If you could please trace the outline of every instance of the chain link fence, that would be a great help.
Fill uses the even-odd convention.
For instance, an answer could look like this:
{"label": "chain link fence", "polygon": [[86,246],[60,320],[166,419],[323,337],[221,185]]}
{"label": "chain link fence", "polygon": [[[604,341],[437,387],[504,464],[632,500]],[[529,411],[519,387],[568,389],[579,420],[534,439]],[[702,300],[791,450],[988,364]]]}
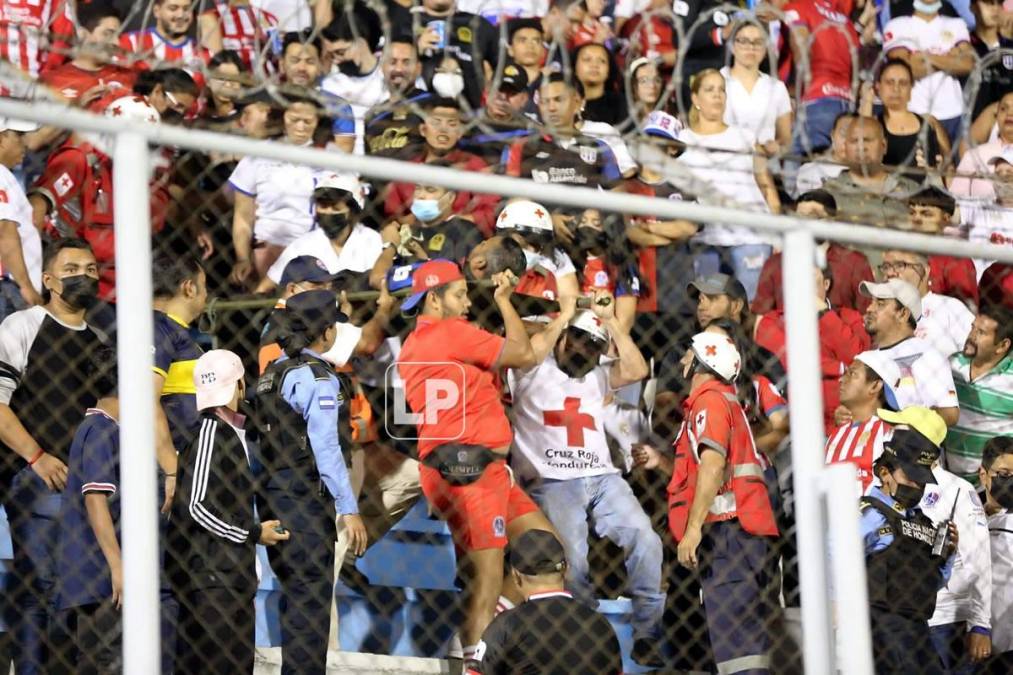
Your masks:
{"label": "chain link fence", "polygon": [[[76,3],[68,39],[43,45],[51,60],[36,82],[4,63],[4,92],[35,104],[0,103],[5,119],[39,119],[18,174],[38,236],[22,225],[4,233],[0,375],[5,512],[3,657],[18,673],[116,672],[199,672],[431,672],[846,671],[877,672],[950,672],[964,658],[1005,673],[1012,648],[993,551],[1003,551],[1010,461],[1011,278],[1009,196],[1013,157],[1001,154],[1013,124],[1005,50],[970,56],[956,117],[918,108],[924,65],[868,9],[817,19],[813,3],[757,8],[619,3],[610,16],[591,1],[520,10],[498,3],[369,6],[162,2],[112,12],[99,3]],[[157,503],[158,575],[125,559],[155,533]],[[128,156],[122,130],[147,133],[151,148]],[[121,243],[128,228],[148,234],[151,254]],[[142,636],[158,602],[160,650]],[[150,297],[155,317],[151,336],[136,340]],[[143,487],[154,472],[132,450],[158,462],[158,494]],[[121,406],[144,424],[121,438]],[[20,233],[22,269],[12,262],[10,232]],[[854,464],[854,472],[824,472],[823,464]]]}

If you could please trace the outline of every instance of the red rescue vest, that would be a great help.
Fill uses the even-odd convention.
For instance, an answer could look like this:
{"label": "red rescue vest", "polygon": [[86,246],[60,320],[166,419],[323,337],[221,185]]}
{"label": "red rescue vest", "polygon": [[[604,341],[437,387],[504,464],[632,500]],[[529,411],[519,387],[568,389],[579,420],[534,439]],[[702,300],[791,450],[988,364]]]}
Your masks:
{"label": "red rescue vest", "polygon": [[731,421],[730,440],[725,469],[725,478],[708,512],[706,522],[718,522],[737,518],[745,531],[757,536],[777,536],[778,530],[768,494],[761,459],[754,442],[749,424],[731,386],[715,382],[708,383],[689,396],[684,404],[686,415],[675,444],[675,458],[673,474],[669,487],[669,528],[676,540],[681,540],[685,532],[696,489],[700,450],[693,426],[703,413],[705,421],[708,408],[727,410]]}

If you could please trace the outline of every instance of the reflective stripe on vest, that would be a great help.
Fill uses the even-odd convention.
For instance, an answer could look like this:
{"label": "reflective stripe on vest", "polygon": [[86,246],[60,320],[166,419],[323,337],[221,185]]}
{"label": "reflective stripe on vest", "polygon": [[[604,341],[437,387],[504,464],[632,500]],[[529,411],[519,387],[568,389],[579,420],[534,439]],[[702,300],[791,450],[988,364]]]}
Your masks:
{"label": "reflective stripe on vest", "polygon": [[[730,490],[727,493],[717,494],[709,510],[711,514],[718,516],[732,515],[737,512],[737,504],[734,492]],[[732,478],[751,477],[757,477],[763,480],[763,472],[760,466],[753,464],[737,464],[732,469]]]}

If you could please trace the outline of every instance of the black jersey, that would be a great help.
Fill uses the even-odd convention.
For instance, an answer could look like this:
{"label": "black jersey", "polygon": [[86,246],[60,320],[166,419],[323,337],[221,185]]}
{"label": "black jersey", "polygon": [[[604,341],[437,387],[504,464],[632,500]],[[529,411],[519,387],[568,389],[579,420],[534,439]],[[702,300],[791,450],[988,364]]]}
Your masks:
{"label": "black jersey", "polygon": [[566,591],[533,594],[526,602],[497,616],[485,631],[476,653],[479,671],[485,675],[571,675],[575,673],[593,673],[597,675],[609,675],[622,673],[622,660],[619,642],[609,622],[603,615],[576,601]]}
{"label": "black jersey", "polygon": [[[84,418],[86,409],[94,405],[96,398],[89,381],[88,364],[93,350],[102,345],[107,336],[86,324],[76,327],[61,323],[41,305],[9,315],[0,326],[0,402],[8,405],[26,430],[46,452],[66,463],[76,428]],[[7,476],[25,466],[26,462],[0,443],[0,464]]]}

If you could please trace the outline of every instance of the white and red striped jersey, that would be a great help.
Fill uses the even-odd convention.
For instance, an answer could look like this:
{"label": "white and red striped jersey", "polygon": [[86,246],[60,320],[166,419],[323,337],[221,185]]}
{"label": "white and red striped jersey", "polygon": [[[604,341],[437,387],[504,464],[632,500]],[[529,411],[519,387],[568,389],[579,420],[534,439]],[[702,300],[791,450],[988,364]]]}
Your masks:
{"label": "white and red striped jersey", "polygon": [[892,426],[875,416],[864,422],[856,422],[840,425],[829,438],[825,447],[825,464],[849,462],[856,466],[862,493],[868,488],[874,477],[872,466],[883,452],[883,444],[892,434]]}
{"label": "white and red striped jersey", "polygon": [[221,31],[223,48],[236,51],[249,68],[258,61],[260,53],[268,42],[268,30],[277,26],[277,18],[268,12],[247,4],[237,6],[224,2],[216,2],[213,7],[203,14],[215,17]]}
{"label": "white and red striped jersey", "polygon": [[208,61],[210,57],[209,53],[191,37],[186,37],[177,43],[173,43],[159,33],[155,27],[143,30],[126,33],[120,37],[120,47],[132,54],[141,56],[144,60],[136,63],[134,67],[145,69],[150,67],[156,63],[168,63],[177,64],[181,67],[189,67],[197,69]]}
{"label": "white and red striped jersey", "polygon": [[0,0],[0,59],[11,62],[34,79],[38,76],[49,39],[48,35],[53,19],[63,14],[63,0]]}

